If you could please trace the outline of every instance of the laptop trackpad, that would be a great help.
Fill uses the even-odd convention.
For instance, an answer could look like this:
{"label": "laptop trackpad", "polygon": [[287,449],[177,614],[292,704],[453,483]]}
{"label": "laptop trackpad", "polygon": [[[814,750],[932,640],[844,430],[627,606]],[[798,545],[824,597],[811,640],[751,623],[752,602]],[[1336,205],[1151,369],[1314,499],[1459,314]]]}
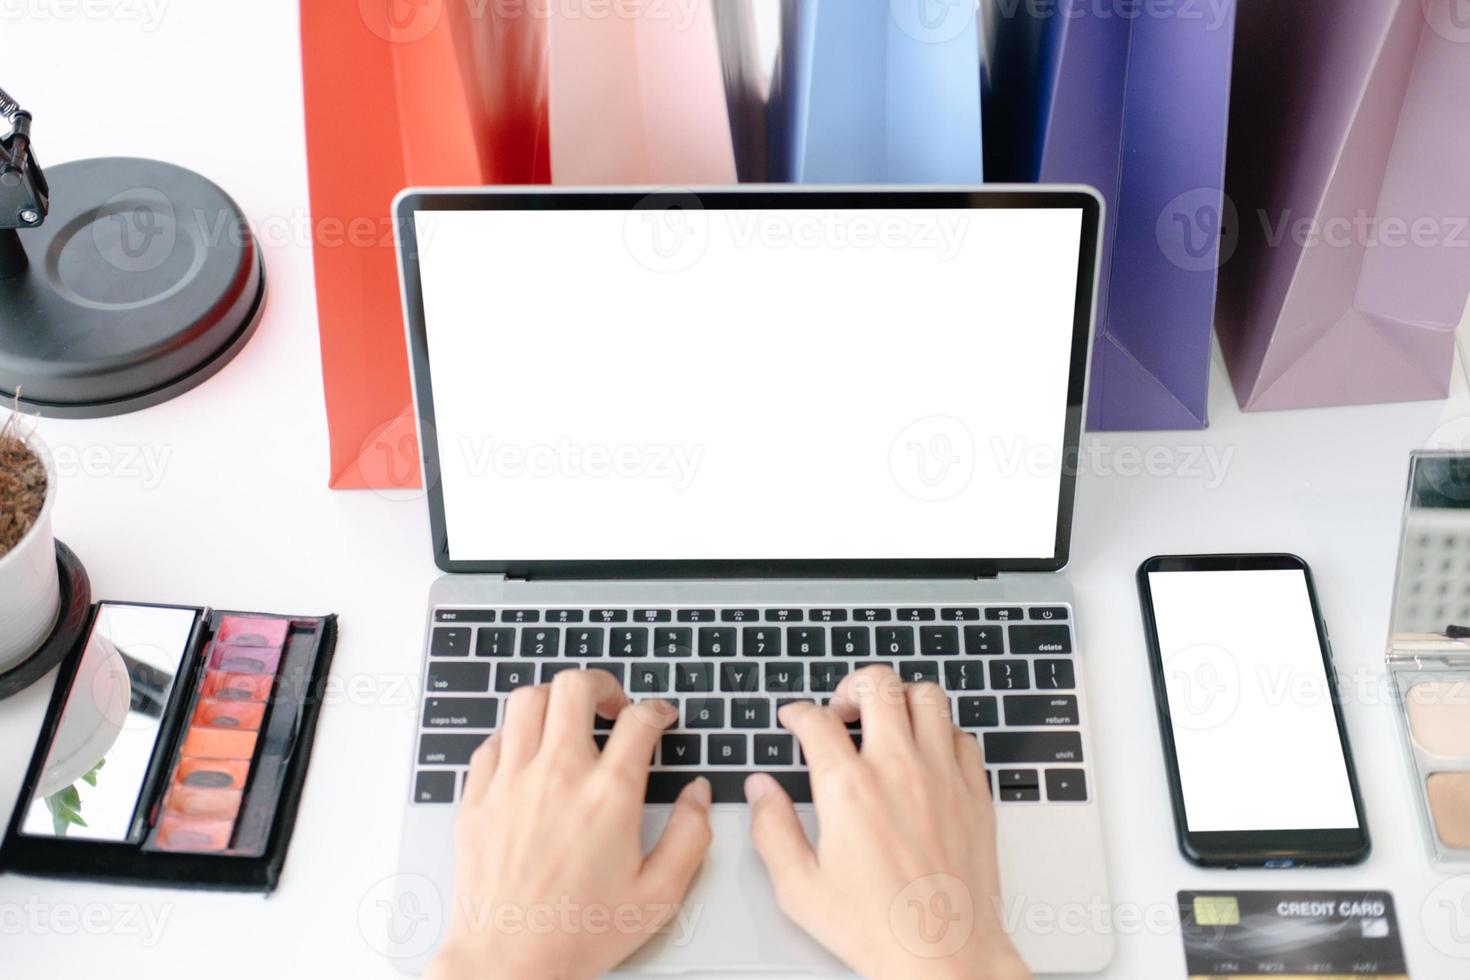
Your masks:
{"label": "laptop trackpad", "polygon": [[[665,930],[624,965],[627,970],[679,971],[783,968],[787,970],[834,972],[843,967],[777,909],[770,880],[749,836],[749,809],[743,805],[717,805],[710,811],[713,837],[708,854],[680,913]],[[641,832],[645,851],[654,846],[666,822],[669,806],[646,808]],[[815,838],[815,816],[807,806],[798,809],[809,837]]]}

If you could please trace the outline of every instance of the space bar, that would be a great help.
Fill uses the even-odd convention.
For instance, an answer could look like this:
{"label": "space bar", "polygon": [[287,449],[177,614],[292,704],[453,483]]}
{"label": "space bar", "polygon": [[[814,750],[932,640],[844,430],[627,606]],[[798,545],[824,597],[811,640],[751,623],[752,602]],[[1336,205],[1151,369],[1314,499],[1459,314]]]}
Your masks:
{"label": "space bar", "polygon": [[811,803],[809,772],[786,770],[714,771],[685,771],[656,771],[650,773],[646,798],[646,803],[672,803],[684,786],[702,775],[710,781],[714,803],[745,803],[744,780],[755,771],[765,771],[775,779],[797,803]]}

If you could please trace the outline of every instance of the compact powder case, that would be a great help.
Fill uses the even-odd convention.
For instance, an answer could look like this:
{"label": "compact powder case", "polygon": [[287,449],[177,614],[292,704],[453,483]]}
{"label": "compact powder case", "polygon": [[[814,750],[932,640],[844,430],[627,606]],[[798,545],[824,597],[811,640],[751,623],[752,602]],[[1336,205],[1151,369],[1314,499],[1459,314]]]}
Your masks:
{"label": "compact powder case", "polygon": [[1397,701],[1402,734],[1429,853],[1436,862],[1470,862],[1470,454],[1423,452],[1412,456],[1408,496],[1397,572],[1387,664]]}
{"label": "compact powder case", "polygon": [[42,734],[0,855],[0,868],[25,873],[206,888],[270,891],[281,873],[305,777],[336,634],[336,618],[224,612],[195,607],[102,602],[94,608],[83,642],[63,664]]}

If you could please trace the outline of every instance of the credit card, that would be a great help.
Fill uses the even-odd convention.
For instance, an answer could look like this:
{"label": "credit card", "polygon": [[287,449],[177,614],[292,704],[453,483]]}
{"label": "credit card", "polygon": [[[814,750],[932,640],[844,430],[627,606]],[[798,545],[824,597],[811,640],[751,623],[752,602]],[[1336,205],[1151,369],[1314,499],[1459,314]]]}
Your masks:
{"label": "credit card", "polygon": [[1192,980],[1255,980],[1260,977],[1275,980],[1407,980],[1408,974],[1392,898],[1387,892],[1188,891],[1177,894],[1188,973]]}

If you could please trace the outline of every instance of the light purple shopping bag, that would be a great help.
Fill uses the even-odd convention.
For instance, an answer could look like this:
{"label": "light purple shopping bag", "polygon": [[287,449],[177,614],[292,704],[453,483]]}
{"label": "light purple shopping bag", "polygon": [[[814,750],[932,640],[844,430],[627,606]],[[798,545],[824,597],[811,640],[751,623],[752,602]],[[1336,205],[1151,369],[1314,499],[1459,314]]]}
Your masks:
{"label": "light purple shopping bag", "polygon": [[1462,0],[1295,0],[1242,0],[1236,95],[1227,189],[1240,217],[1240,247],[1222,270],[1218,330],[1238,400],[1248,410],[1433,399],[1447,395],[1454,354],[1454,334],[1470,294],[1470,5]]}
{"label": "light purple shopping bag", "polygon": [[1098,319],[1089,386],[1088,427],[1095,430],[1196,429],[1206,426],[1209,370],[1223,209],[1222,201],[1236,0],[1126,0],[1100,5],[1092,0],[984,0],[987,44],[986,169],[988,180],[1088,184],[1101,191],[1107,207],[1098,295]]}

